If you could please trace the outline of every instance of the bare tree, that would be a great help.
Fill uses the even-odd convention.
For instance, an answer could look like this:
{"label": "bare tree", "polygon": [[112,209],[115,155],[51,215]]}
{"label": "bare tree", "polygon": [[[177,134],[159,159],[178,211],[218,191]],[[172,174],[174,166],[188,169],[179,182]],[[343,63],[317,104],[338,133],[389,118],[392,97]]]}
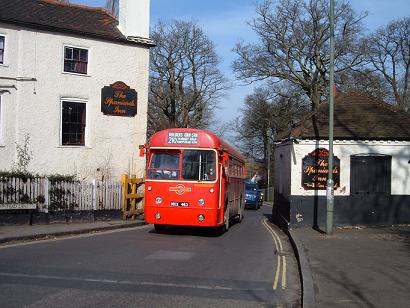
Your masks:
{"label": "bare tree", "polygon": [[213,43],[195,22],[174,21],[167,23],[159,22],[151,33],[151,37],[158,46],[151,50],[150,87],[148,118],[148,128],[149,134],[161,129],[172,127],[189,127],[202,128],[208,125],[212,117],[212,113],[217,104],[218,100],[229,86],[227,81],[218,68],[219,60]]}
{"label": "bare tree", "polygon": [[253,94],[249,95],[245,98],[244,105],[240,110],[242,115],[239,120],[236,121],[236,131],[238,132],[242,145],[241,147],[248,156],[254,159],[265,159],[266,156],[269,139],[273,134],[274,129],[272,121],[274,120],[273,118],[271,102],[271,94],[268,89],[260,88],[255,89]]}
{"label": "bare tree", "polygon": [[[328,83],[330,34],[329,25],[329,6],[327,0],[310,0],[306,2],[302,0],[281,0],[275,7],[272,1],[266,0],[256,7],[257,18],[250,25],[259,37],[259,43],[249,44],[238,43],[234,50],[238,56],[233,65],[237,78],[250,82],[261,80],[267,80],[278,83],[285,81],[289,82],[301,89],[310,98],[312,110],[317,108],[326,93]],[[361,31],[361,21],[367,14],[356,14],[348,2],[342,0],[337,2],[335,9],[335,34],[336,38],[335,59],[335,73],[356,67],[364,61],[360,51],[358,42]]]}
{"label": "bare tree", "polygon": [[376,98],[384,101],[388,99],[388,93],[389,91],[386,82],[381,74],[374,70],[369,68],[364,68],[360,70],[350,70],[340,73],[337,77],[338,91],[345,92],[351,92],[351,91],[365,94]]}
{"label": "bare tree", "polygon": [[273,141],[287,136],[294,124],[298,122],[302,115],[308,110],[307,106],[296,92],[278,95],[277,91],[272,88],[256,88],[253,94],[247,96],[245,100],[244,107],[240,109],[242,114],[240,118],[236,120],[236,130],[241,144],[240,146],[247,155],[254,159],[262,159],[266,162],[268,154],[268,147],[273,144]]}
{"label": "bare tree", "polygon": [[270,174],[270,180],[273,180],[273,172],[268,173],[269,162],[274,160],[273,145],[274,141],[288,136],[295,123],[297,123],[304,113],[309,112],[309,105],[300,97],[300,93],[294,92],[294,88],[290,86],[285,89],[270,86],[265,88],[256,88],[252,94],[247,96],[245,100],[244,106],[241,110],[242,115],[236,120],[236,132],[237,136],[236,140],[241,141],[236,143],[245,155],[255,161],[261,162],[265,171],[260,174],[263,180],[267,180],[268,174]]}
{"label": "bare tree", "polygon": [[393,99],[396,101],[398,109],[404,111],[409,110],[410,106],[409,91],[410,65],[410,16],[402,19],[391,22],[387,26],[382,27],[367,39],[367,54],[376,71],[380,73],[388,83]]}

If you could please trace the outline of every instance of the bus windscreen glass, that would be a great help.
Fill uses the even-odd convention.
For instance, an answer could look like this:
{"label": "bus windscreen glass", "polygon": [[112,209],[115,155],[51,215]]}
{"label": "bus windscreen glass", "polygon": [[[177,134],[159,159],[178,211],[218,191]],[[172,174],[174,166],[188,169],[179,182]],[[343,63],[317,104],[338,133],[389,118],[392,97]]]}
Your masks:
{"label": "bus windscreen glass", "polygon": [[183,154],[182,165],[182,176],[184,180],[210,181],[215,181],[215,170],[216,164],[215,153],[214,151],[200,150],[184,150]]}
{"label": "bus windscreen glass", "polygon": [[179,166],[180,152],[156,152],[158,153],[153,153],[150,164],[148,172],[148,179],[179,179]]}

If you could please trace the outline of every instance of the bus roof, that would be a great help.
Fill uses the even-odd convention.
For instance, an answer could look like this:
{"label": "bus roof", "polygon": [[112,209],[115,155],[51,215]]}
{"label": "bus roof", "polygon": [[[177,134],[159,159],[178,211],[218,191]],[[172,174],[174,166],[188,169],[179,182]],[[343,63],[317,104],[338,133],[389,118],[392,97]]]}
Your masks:
{"label": "bus roof", "polygon": [[154,134],[150,139],[148,143],[148,148],[156,147],[191,148],[203,148],[222,149],[226,151],[230,154],[243,161],[245,161],[244,156],[235,148],[211,132],[204,130],[189,128],[174,128],[172,129],[163,130]]}

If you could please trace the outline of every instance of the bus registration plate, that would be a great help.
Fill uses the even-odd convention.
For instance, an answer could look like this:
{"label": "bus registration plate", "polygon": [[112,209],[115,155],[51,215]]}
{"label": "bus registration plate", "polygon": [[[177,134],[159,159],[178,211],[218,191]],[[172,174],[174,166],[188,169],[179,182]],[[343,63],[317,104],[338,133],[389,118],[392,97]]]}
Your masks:
{"label": "bus registration plate", "polygon": [[189,205],[189,203],[187,202],[171,202],[170,204],[171,206],[180,207],[188,207]]}

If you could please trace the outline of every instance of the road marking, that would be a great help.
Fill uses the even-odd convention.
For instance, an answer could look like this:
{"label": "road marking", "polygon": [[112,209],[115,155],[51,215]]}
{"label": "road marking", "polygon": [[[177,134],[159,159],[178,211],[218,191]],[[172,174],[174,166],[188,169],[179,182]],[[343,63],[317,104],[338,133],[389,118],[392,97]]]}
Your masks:
{"label": "road marking", "polygon": [[273,285],[273,289],[276,290],[277,288],[277,287],[279,280],[279,276],[281,265],[281,257],[279,256],[277,256],[277,268],[275,276],[275,279]]}
{"label": "road marking", "polygon": [[[286,289],[286,260],[285,256],[282,256],[278,255],[277,268],[276,267],[275,279],[273,285],[273,289],[276,290],[279,281],[281,268],[281,262],[282,264],[282,268],[281,283],[282,289]],[[283,247],[282,242],[280,238],[274,230],[269,226],[268,221],[266,218],[264,221],[263,219],[263,224],[269,232],[274,240],[277,252],[280,254],[283,253]]]}
{"label": "road marking", "polygon": [[182,261],[186,261],[192,258],[196,253],[192,252],[180,251],[160,250],[158,250],[152,254],[145,257],[144,259],[149,260],[167,260]]}
{"label": "road marking", "polygon": [[116,280],[104,279],[82,278],[61,276],[47,275],[36,275],[13,273],[0,272],[0,277],[25,278],[31,279],[52,280],[83,282],[96,283],[100,283],[116,285],[124,285],[145,286],[166,287],[207,290],[214,291],[243,291],[247,292],[266,291],[270,291],[270,289],[262,288],[241,288],[227,287],[219,285],[194,285],[188,284],[166,283],[157,282],[141,281]]}
{"label": "road marking", "polygon": [[286,289],[286,257],[284,256],[282,256],[283,260],[283,264],[282,279],[282,289]]}
{"label": "road marking", "polygon": [[152,227],[152,225],[144,225],[140,226],[134,227],[108,230],[91,231],[91,233],[84,234],[66,235],[61,235],[53,236],[53,238],[46,238],[47,235],[44,235],[44,238],[41,236],[37,239],[14,243],[12,244],[0,244],[0,249],[22,246],[32,245],[46,243],[59,241],[80,238],[84,238],[91,237],[108,234],[123,232],[137,230]]}
{"label": "road marking", "polygon": [[[272,288],[275,290],[276,290],[278,281],[279,280],[280,264],[280,257],[278,254],[277,259],[278,259],[277,261],[276,268],[275,277]],[[277,252],[279,248],[279,245],[276,239],[271,230],[266,223],[266,218],[262,223],[271,235],[274,241]]]}

